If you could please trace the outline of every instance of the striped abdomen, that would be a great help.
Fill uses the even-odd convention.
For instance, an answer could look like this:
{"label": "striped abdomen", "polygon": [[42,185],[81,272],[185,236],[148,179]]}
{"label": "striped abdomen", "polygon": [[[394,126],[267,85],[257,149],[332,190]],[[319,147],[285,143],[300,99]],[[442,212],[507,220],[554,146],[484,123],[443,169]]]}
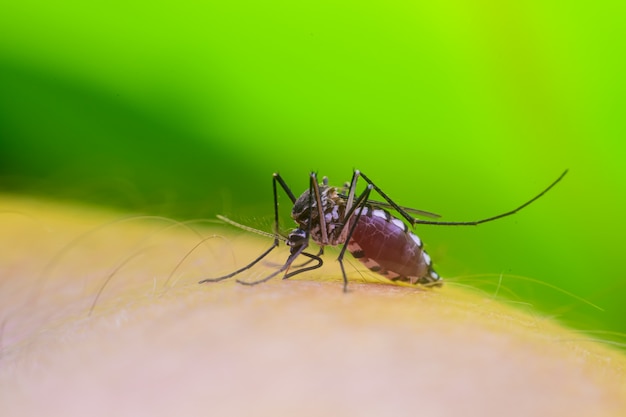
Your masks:
{"label": "striped abdomen", "polygon": [[[347,247],[351,254],[372,271],[380,274],[392,280],[406,281],[411,283],[430,284],[441,280],[437,273],[433,270],[430,257],[423,249],[421,239],[409,231],[405,223],[394,217],[385,210],[368,207],[364,207],[356,210],[361,210],[361,215],[352,235]],[[442,285],[439,281],[436,285]]]}

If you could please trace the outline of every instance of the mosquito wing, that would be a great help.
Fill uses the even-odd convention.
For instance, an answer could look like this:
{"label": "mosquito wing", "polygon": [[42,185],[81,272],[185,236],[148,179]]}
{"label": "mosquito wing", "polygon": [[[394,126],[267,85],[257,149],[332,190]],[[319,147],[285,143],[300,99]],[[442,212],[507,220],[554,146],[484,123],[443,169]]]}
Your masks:
{"label": "mosquito wing", "polygon": [[[434,213],[418,209],[410,208],[411,207],[398,206],[403,210],[408,213],[414,214],[422,217],[435,218],[433,219],[441,218],[441,215]],[[374,200],[367,199],[366,204],[390,210],[395,210],[395,208],[386,202],[382,202]],[[343,194],[340,194],[340,197],[347,200],[347,196]]]}

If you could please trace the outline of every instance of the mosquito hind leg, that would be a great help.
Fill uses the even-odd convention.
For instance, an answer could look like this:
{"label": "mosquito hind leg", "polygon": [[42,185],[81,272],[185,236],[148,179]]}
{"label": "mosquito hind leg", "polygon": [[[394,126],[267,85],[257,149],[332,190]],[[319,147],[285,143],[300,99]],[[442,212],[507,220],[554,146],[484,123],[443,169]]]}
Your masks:
{"label": "mosquito hind leg", "polygon": [[521,205],[512,210],[493,216],[478,220],[468,221],[433,221],[416,219],[410,215],[402,207],[398,205],[390,198],[365,175],[361,173],[360,174],[368,184],[372,185],[376,192],[380,195],[399,213],[408,221],[413,225],[420,224],[450,226],[474,226],[503,218],[514,214],[528,206],[540,198],[561,181],[568,171],[566,169],[559,177],[538,194]]}

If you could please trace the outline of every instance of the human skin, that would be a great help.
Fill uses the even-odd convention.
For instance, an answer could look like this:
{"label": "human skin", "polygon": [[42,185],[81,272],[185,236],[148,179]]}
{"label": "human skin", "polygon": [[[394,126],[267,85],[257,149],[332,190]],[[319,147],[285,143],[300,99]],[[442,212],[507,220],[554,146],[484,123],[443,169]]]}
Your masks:
{"label": "human skin", "polygon": [[[0,348],[0,411],[7,416],[49,415],[132,416],[330,415],[457,416],[617,416],[626,414],[626,357],[556,324],[535,311],[515,309],[487,295],[448,285],[434,290],[376,282],[364,283],[358,272],[350,273],[349,293],[343,294],[338,267],[329,254],[322,269],[283,281],[278,278],[258,286],[242,286],[230,280],[198,286],[197,281],[236,269],[267,247],[267,240],[213,225],[186,225],[163,219],[128,217],[95,209],[3,195],[0,199]],[[260,279],[287,255],[284,247],[268,261],[241,275],[244,280]],[[203,237],[209,237],[189,254]]]}

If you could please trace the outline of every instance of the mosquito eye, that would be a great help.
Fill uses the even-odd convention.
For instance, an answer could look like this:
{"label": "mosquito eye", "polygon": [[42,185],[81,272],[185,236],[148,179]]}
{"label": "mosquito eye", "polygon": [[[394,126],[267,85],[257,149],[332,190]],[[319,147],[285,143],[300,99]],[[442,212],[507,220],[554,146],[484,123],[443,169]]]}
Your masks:
{"label": "mosquito eye", "polygon": [[289,234],[288,239],[291,241],[297,241],[305,239],[307,237],[305,231],[301,229],[295,229]]}

